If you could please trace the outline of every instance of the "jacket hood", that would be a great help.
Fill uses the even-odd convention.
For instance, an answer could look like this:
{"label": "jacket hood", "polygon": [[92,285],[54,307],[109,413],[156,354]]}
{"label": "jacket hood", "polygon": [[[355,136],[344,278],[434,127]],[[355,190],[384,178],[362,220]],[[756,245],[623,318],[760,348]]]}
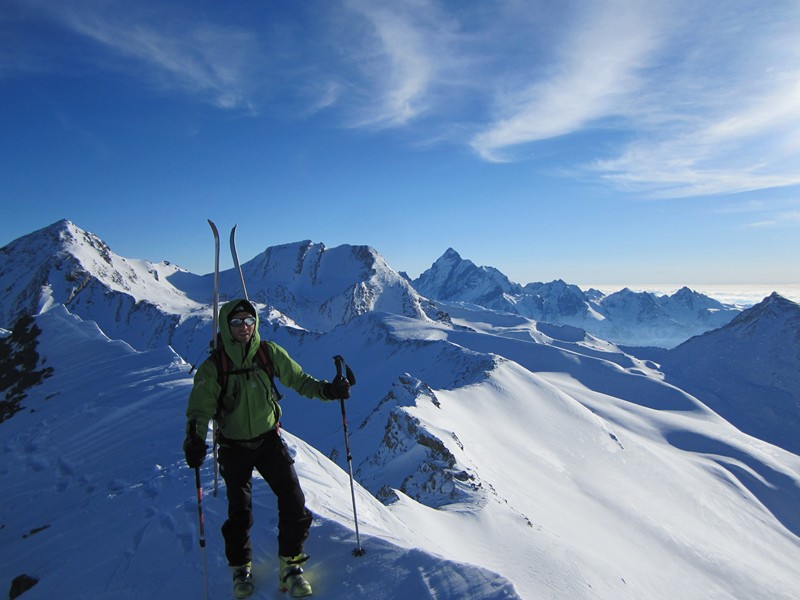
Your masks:
{"label": "jacket hood", "polygon": [[[260,322],[258,312],[253,304],[244,299],[236,299],[224,304],[219,311],[219,332],[224,349],[234,364],[238,367],[247,366],[253,359],[257,353],[260,342],[259,328]],[[234,340],[232,336],[228,322],[229,316],[241,305],[248,312],[254,316],[256,320],[253,335],[249,344],[246,346]]]}

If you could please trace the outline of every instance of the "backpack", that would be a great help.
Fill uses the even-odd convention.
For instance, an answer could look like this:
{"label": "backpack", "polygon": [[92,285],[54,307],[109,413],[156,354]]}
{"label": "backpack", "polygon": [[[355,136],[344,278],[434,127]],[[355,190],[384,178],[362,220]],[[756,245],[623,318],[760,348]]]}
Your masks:
{"label": "backpack", "polygon": [[267,342],[262,340],[259,345],[256,357],[258,364],[251,367],[235,369],[231,369],[231,361],[224,349],[222,342],[219,340],[217,348],[211,352],[210,358],[214,362],[217,372],[217,379],[220,386],[220,393],[217,400],[217,414],[215,418],[219,417],[222,407],[222,402],[226,394],[229,375],[255,372],[262,369],[267,375],[276,398],[279,402],[283,397],[274,382],[275,372],[274,366],[267,352]]}

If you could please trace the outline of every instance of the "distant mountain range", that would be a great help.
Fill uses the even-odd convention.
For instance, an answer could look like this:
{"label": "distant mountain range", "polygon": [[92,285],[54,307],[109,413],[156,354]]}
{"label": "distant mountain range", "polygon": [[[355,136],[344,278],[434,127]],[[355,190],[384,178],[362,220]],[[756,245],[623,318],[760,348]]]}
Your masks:
{"label": "distant mountain range", "polygon": [[516,314],[538,321],[579,327],[592,334],[615,343],[634,346],[674,347],[689,338],[726,324],[741,312],[739,308],[721,303],[685,287],[670,296],[657,296],[651,293],[631,291],[627,288],[608,295],[593,289],[583,291],[577,286],[558,280],[548,283],[530,283],[524,286],[512,282],[494,267],[479,267],[450,248],[431,267],[413,281],[414,288],[424,296],[434,301],[454,302],[480,306],[492,310]]}
{"label": "distant mountain range", "polygon": [[[586,291],[560,280],[546,283],[515,284],[493,267],[478,267],[451,248],[414,282],[392,269],[374,248],[344,245],[333,249],[305,241],[270,248],[242,265],[252,299],[270,306],[274,321],[308,331],[326,331],[368,311],[382,311],[435,320],[446,318],[446,304],[455,303],[515,314],[538,321],[575,326],[604,339],[623,345],[673,347],[689,338],[724,325],[741,311],[684,287],[670,297],[624,290],[608,295],[592,289]],[[122,325],[128,330],[140,332],[128,341],[141,349],[167,343],[178,349],[194,346],[195,329],[204,328],[210,318],[211,275],[194,275],[168,262],[157,263],[120,257],[95,235],[82,230],[69,221],[62,221],[16,240],[0,250],[0,287],[8,299],[0,308],[0,323],[8,325],[20,314],[34,314],[51,303],[62,303],[78,315],[89,316],[99,305],[107,306],[99,325],[113,337]],[[221,299],[240,295],[238,275],[229,269],[220,273]]]}

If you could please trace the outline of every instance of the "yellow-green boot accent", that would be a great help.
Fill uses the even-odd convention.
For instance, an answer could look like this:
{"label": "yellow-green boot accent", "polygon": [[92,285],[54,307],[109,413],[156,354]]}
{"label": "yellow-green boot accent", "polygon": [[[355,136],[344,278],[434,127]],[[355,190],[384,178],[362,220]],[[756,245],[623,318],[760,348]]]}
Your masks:
{"label": "yellow-green boot accent", "polygon": [[284,593],[288,591],[291,597],[298,598],[311,596],[313,592],[310,584],[306,580],[303,575],[303,570],[300,565],[307,561],[309,556],[302,553],[293,557],[279,556],[280,563],[279,572],[279,591]]}
{"label": "yellow-green boot accent", "polygon": [[251,563],[247,563],[244,565],[231,567],[233,574],[233,591],[237,599],[243,599],[249,596],[253,593],[254,589],[251,572]]}

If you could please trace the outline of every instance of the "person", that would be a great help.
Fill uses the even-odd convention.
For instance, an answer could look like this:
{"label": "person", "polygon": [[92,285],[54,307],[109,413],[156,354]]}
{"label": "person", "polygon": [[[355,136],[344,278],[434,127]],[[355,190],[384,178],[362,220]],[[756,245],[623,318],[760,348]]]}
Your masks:
{"label": "person", "polygon": [[[208,449],[205,440],[209,423],[215,415],[218,421],[219,460],[220,472],[225,482],[228,505],[228,516],[222,527],[226,557],[233,573],[234,594],[239,598],[245,598],[254,592],[251,572],[252,554],[250,532],[253,522],[251,487],[253,468],[258,471],[277,497],[278,522],[279,588],[294,597],[312,596],[312,587],[304,577],[301,565],[308,559],[304,546],[312,521],[292,459],[280,434],[281,407],[270,375],[260,365],[257,352],[261,341],[258,329],[259,315],[250,301],[238,299],[224,304],[219,311],[219,345],[228,357],[228,375],[223,396],[217,364],[212,355],[198,368],[188,400],[186,437],[183,446],[187,463],[193,469],[203,464]],[[350,398],[349,384],[345,378],[337,376],[330,382],[312,377],[277,344],[268,341],[265,346],[276,376],[282,384],[309,398],[333,400]]]}

